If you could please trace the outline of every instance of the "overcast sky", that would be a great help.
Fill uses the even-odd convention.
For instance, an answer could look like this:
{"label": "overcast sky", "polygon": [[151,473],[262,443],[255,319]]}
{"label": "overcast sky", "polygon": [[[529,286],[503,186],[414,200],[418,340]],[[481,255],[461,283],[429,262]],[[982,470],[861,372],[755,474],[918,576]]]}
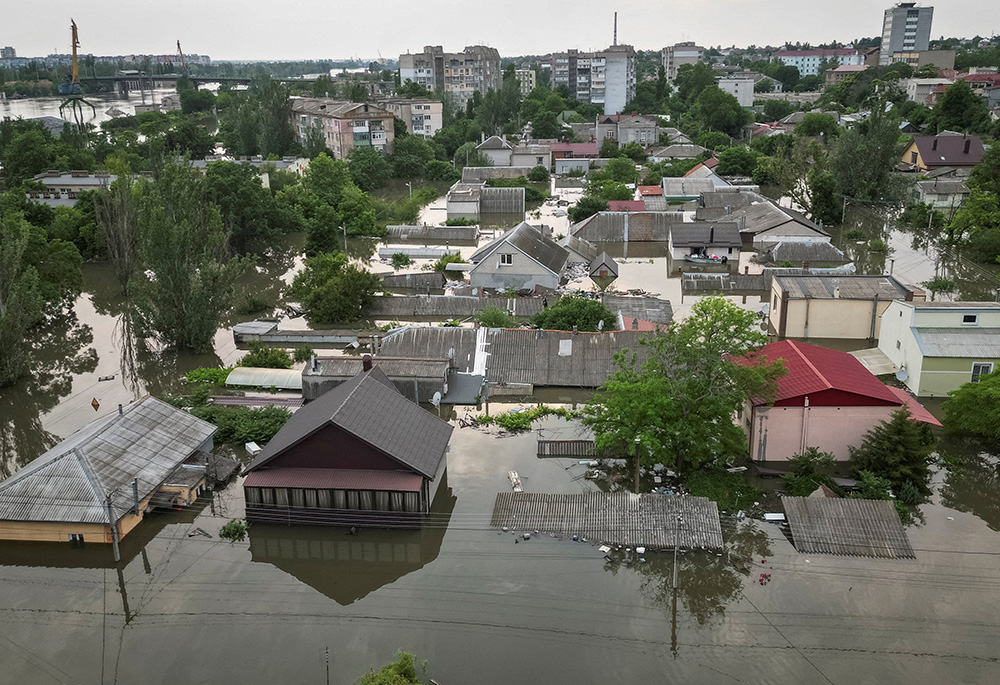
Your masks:
{"label": "overcast sky", "polygon": [[[639,49],[655,49],[686,39],[707,46],[782,44],[785,40],[818,43],[880,35],[883,11],[893,3],[874,0],[802,0],[778,3],[765,0],[652,0],[615,4],[600,0],[384,0],[377,2],[322,0],[279,2],[272,0],[103,0],[47,1],[0,0],[0,46],[13,45],[20,57],[69,52],[69,21],[75,18],[80,30],[81,52],[101,55],[175,53],[178,38],[186,52],[210,55],[214,59],[308,59],[393,56],[434,43],[454,52],[469,44],[487,44],[498,48],[502,56],[541,54],[569,48],[598,49],[611,45],[614,9],[619,10],[618,39]],[[989,35],[1000,29],[1000,3],[996,0],[941,0],[935,3],[932,37]]]}

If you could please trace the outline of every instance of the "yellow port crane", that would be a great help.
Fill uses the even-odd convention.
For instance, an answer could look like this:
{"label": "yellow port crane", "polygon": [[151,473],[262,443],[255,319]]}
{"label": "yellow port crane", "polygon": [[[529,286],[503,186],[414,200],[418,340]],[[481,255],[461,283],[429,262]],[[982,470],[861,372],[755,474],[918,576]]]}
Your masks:
{"label": "yellow port crane", "polygon": [[65,82],[58,87],[59,94],[68,96],[59,106],[60,114],[65,117],[64,111],[67,107],[72,111],[74,121],[82,132],[84,125],[83,105],[89,106],[96,117],[96,109],[93,104],[84,99],[79,81],[78,50],[80,45],[77,24],[71,19],[72,66],[70,75]]}

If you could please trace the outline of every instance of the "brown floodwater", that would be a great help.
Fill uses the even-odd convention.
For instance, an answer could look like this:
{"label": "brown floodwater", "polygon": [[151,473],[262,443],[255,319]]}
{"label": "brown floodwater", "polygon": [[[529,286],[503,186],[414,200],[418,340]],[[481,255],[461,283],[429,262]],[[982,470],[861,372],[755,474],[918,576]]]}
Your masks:
{"label": "brown floodwater", "polygon": [[[899,561],[798,554],[778,525],[722,517],[726,551],[681,554],[678,592],[672,591],[673,555],[603,555],[594,544],[543,535],[515,544],[513,535],[488,527],[495,496],[510,488],[507,471],[517,471],[527,492],[573,493],[594,489],[575,460],[537,460],[534,433],[511,437],[457,427],[448,456],[447,487],[440,490],[429,525],[419,531],[362,530],[353,537],[341,529],[257,526],[245,543],[219,541],[218,528],[244,511],[238,483],[183,511],[155,513],[125,539],[118,565],[105,545],[0,544],[0,683],[349,682],[403,648],[429,661],[428,674],[440,683],[566,682],[983,683],[1000,681],[1000,625],[995,610],[1000,581],[1000,478],[996,448],[947,439],[942,448],[967,457],[964,471],[936,473],[934,498],[920,508],[922,522],[907,529],[917,560]],[[95,417],[90,401],[97,397],[102,413],[140,394],[175,389],[184,370],[197,366],[232,363],[239,355],[227,326],[252,316],[233,316],[217,334],[212,355],[179,355],[137,345],[128,334],[110,271],[102,265],[86,265],[86,293],[78,300],[74,317],[55,322],[37,335],[33,375],[0,392],[0,446],[5,474]],[[274,301],[298,264],[301,237],[294,237],[276,259],[264,260],[241,284],[242,294]],[[622,270],[624,280],[672,299],[679,286],[663,256],[630,257]],[[894,238],[897,275],[904,262],[914,275],[935,263],[905,236]],[[590,396],[587,390],[544,388],[524,400],[579,406]],[[577,429],[551,417],[538,425],[546,435],[571,435]],[[370,260],[373,241],[350,241],[352,259]],[[445,408],[452,421],[473,410]],[[491,413],[511,406],[491,403]]]}

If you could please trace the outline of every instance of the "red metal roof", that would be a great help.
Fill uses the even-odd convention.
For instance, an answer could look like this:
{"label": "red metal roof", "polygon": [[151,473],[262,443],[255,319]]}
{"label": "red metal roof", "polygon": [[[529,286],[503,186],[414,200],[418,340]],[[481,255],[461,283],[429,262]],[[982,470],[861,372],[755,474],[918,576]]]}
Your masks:
{"label": "red metal roof", "polygon": [[640,212],[645,211],[645,205],[643,201],[630,200],[628,201],[608,201],[609,211],[624,212]]}
{"label": "red metal roof", "polygon": [[263,469],[249,473],[244,480],[244,487],[281,487],[319,489],[370,490],[417,492],[421,489],[423,479],[419,474],[401,471],[346,469],[282,468],[278,469]]}
{"label": "red metal roof", "polygon": [[773,404],[789,404],[791,399],[831,392],[839,406],[859,406],[875,404],[898,405],[903,402],[891,390],[874,376],[853,356],[847,353],[799,342],[787,340],[768,344],[736,362],[746,364],[761,357],[771,360],[784,359],[788,370],[788,374],[777,381],[778,389]]}
{"label": "red metal roof", "polygon": [[719,163],[719,159],[713,156],[703,162],[704,166],[710,169],[714,169]]}
{"label": "red metal roof", "polygon": [[637,187],[640,195],[663,195],[663,190],[661,186],[641,185]]}
{"label": "red metal roof", "polygon": [[623,325],[623,330],[635,330],[651,332],[660,329],[664,329],[668,326],[664,324],[658,324],[654,322],[642,319],[636,319],[636,318],[622,315]]}
{"label": "red metal roof", "polygon": [[551,152],[572,152],[577,155],[591,155],[596,157],[599,152],[599,147],[597,143],[554,143],[550,145]]}
{"label": "red metal roof", "polygon": [[908,407],[912,415],[913,420],[928,423],[932,425],[938,426],[942,425],[930,412],[913,397],[904,390],[900,388],[887,386],[890,391],[897,396],[898,399]]}

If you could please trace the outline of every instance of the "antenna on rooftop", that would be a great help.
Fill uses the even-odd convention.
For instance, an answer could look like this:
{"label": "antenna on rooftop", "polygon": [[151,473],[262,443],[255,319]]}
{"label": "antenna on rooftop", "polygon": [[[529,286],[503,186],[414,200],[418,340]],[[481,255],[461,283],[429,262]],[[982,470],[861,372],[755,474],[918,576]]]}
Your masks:
{"label": "antenna on rooftop", "polygon": [[613,41],[613,45],[616,46],[617,44],[617,12],[614,12],[614,20]]}

